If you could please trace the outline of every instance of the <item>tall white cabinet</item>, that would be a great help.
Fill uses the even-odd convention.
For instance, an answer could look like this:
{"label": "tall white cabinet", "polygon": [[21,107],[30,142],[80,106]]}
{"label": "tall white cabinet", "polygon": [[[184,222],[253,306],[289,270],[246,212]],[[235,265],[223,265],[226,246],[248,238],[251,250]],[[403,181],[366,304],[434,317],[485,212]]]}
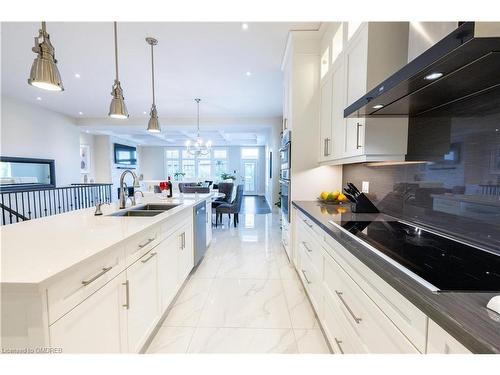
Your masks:
{"label": "tall white cabinet", "polygon": [[323,47],[331,42],[336,44],[331,50],[342,51],[333,57],[329,70],[320,83],[320,124],[321,124],[318,161],[322,164],[342,164],[371,161],[393,161],[404,160],[407,146],[407,118],[344,118],[344,109],[360,98],[368,91],[403,66],[407,62],[408,36],[408,22],[371,22],[358,24],[354,31],[348,29],[353,27],[351,23],[331,24],[336,30],[331,40],[331,33],[325,33],[322,42]]}

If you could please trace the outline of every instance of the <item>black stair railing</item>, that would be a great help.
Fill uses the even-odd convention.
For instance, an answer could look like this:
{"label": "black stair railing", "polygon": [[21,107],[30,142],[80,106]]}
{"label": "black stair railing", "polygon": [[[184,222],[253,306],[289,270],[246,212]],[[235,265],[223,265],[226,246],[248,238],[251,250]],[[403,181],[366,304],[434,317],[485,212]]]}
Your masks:
{"label": "black stair railing", "polygon": [[73,184],[69,186],[59,187],[36,188],[36,187],[19,190],[8,190],[0,188],[0,215],[1,225],[5,225],[34,219],[58,214],[74,210],[92,207],[98,203],[111,202],[111,188],[112,184],[97,184]]}

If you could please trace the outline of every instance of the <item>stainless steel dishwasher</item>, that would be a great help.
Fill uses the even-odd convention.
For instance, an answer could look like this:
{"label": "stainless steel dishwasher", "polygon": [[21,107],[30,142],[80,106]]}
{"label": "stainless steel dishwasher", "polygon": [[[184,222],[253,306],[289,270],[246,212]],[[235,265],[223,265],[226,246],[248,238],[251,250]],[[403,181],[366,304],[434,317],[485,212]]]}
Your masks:
{"label": "stainless steel dishwasher", "polygon": [[206,202],[204,201],[195,206],[193,214],[194,218],[194,253],[195,267],[200,262],[204,255],[207,249],[206,242]]}

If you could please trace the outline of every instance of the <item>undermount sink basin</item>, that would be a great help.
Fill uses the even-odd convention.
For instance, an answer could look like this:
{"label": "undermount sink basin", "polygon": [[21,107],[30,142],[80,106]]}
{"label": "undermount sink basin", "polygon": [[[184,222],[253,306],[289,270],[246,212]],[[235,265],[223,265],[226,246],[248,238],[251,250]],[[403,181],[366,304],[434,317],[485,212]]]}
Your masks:
{"label": "undermount sink basin", "polygon": [[107,216],[131,217],[150,217],[155,216],[164,212],[166,211],[164,210],[145,210],[133,209],[135,210],[130,210],[118,211]]}
{"label": "undermount sink basin", "polygon": [[135,210],[156,211],[167,211],[176,207],[180,205],[181,204],[177,204],[169,203],[171,204],[163,203],[149,203],[151,204],[139,205],[131,208],[131,210]]}
{"label": "undermount sink basin", "polygon": [[171,204],[151,203],[149,204],[134,206],[126,210],[118,211],[107,216],[132,217],[152,217],[174,208],[181,204]]}

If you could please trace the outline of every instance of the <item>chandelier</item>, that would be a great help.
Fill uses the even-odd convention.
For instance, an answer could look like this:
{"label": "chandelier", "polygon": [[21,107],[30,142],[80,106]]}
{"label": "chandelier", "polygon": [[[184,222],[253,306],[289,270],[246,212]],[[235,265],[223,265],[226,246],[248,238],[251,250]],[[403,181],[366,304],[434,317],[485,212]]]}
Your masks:
{"label": "chandelier", "polygon": [[206,155],[210,154],[211,148],[211,142],[210,140],[204,143],[200,136],[200,119],[199,106],[201,99],[197,98],[194,100],[197,104],[197,137],[194,143],[189,140],[186,143],[186,151],[191,155],[197,156]]}

